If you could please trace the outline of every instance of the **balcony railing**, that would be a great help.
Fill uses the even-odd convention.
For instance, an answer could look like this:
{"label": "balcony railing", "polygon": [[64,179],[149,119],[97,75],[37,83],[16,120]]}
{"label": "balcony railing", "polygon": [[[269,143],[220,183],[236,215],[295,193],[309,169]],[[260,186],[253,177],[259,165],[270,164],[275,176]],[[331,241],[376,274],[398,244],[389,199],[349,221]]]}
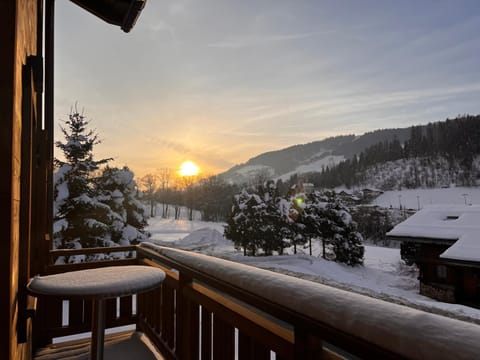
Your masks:
{"label": "balcony railing", "polygon": [[[160,289],[137,296],[136,310],[131,297],[111,300],[107,307],[107,327],[132,324],[145,333],[167,359],[239,359],[308,359],[344,357],[383,358],[475,358],[480,352],[480,326],[424,312],[303,280],[204,255],[144,243],[135,249],[129,248],[121,251],[136,251],[136,258],[119,261],[86,264],[52,265],[49,272],[65,271],[127,262],[145,264],[163,269],[167,276]],[[39,299],[35,326],[37,347],[47,343],[54,337],[87,331],[90,327],[90,303],[81,301],[70,302],[69,321],[62,320],[63,300],[43,302]],[[65,256],[61,251],[54,251],[55,256]],[[87,252],[99,252],[98,248]]]}

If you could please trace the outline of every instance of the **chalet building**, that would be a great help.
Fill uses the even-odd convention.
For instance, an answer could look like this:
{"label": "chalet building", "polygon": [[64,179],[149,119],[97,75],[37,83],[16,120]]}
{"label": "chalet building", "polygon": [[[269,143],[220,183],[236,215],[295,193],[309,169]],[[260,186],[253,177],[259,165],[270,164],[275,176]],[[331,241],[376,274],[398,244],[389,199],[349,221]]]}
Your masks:
{"label": "chalet building", "polygon": [[383,192],[382,190],[381,190],[369,188],[365,188],[360,191],[361,195],[362,196],[360,196],[365,203],[373,201],[374,199],[384,193]]}
{"label": "chalet building", "polygon": [[388,238],[401,241],[410,245],[405,247],[411,250],[410,257],[417,265],[420,271],[420,293],[430,297],[444,302],[469,304],[475,306],[480,306],[480,205],[462,206],[433,205],[426,207],[396,226],[387,234]]}
{"label": "chalet building", "polygon": [[[54,0],[0,0],[0,163],[0,247],[0,360],[15,360],[88,358],[89,353],[100,359],[104,353],[92,350],[105,342],[105,354],[117,346],[110,359],[154,359],[152,351],[157,351],[166,359],[253,359],[270,359],[272,351],[280,359],[338,359],[353,355],[357,358],[409,359],[476,358],[480,352],[480,326],[423,312],[418,310],[296,278],[204,255],[148,244],[124,247],[52,250],[53,81]],[[50,295],[27,292],[27,285],[34,276],[65,275],[69,283],[81,281],[77,271],[102,267],[141,265],[163,269],[166,278],[160,285],[134,297],[123,290],[122,284],[116,286],[117,296],[99,300],[85,297],[84,290],[73,297]],[[144,5],[145,0],[71,0],[76,4],[126,32],[130,31]],[[100,330],[90,339],[52,345],[53,338],[95,331],[93,319],[100,320],[99,329],[130,325],[150,341],[149,348],[130,333],[104,337]],[[136,253],[133,258],[74,264],[55,264],[55,259],[62,256],[111,253],[116,251]],[[472,261],[469,257],[455,260],[463,265]],[[451,336],[443,336],[446,328]]]}

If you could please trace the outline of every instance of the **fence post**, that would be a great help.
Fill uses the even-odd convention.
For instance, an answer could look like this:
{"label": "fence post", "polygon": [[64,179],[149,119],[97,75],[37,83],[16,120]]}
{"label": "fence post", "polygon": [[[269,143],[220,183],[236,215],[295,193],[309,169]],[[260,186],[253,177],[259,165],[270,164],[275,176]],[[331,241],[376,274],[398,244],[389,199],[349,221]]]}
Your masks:
{"label": "fence post", "polygon": [[296,327],[294,332],[295,340],[294,346],[295,350],[295,359],[307,360],[311,360],[323,358],[324,354],[322,344],[322,340],[318,337],[310,333],[305,329],[303,329]]}
{"label": "fence post", "polygon": [[185,288],[191,286],[192,282],[192,278],[180,271],[179,278],[178,289],[176,295],[176,323],[175,346],[175,352],[178,359],[183,359],[187,360],[195,358],[198,359],[198,344],[199,330],[198,309],[198,305],[192,302],[185,294]]}

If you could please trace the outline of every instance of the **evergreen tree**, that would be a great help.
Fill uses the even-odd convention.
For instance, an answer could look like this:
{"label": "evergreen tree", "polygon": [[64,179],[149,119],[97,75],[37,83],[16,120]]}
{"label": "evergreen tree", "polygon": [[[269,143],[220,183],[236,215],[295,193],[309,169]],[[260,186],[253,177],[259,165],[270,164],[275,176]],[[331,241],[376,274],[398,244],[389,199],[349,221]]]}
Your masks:
{"label": "evergreen tree", "polygon": [[265,206],[262,206],[258,215],[261,225],[258,230],[261,241],[260,245],[263,250],[265,255],[272,255],[274,250],[280,253],[283,253],[283,249],[286,245],[284,241],[285,230],[282,226],[284,223],[284,219],[282,215],[282,211],[280,202],[281,198],[273,180],[269,180],[259,187],[259,195]]}
{"label": "evergreen tree", "polygon": [[338,199],[334,191],[324,191],[323,193],[317,192],[313,192],[307,196],[303,214],[305,227],[304,232],[305,236],[310,240],[310,250],[311,248],[311,239],[316,238],[322,240],[322,256],[326,259],[330,259],[350,265],[363,264],[364,247],[362,243],[362,237],[356,229],[356,223],[352,219],[347,207]]}
{"label": "evergreen tree", "polygon": [[258,216],[264,206],[263,202],[257,194],[243,189],[241,193],[235,196],[230,216],[228,217],[224,232],[225,237],[233,241],[237,248],[243,248],[244,255],[256,255],[258,249],[260,244],[260,240],[258,230],[261,225],[261,222]]}
{"label": "evergreen tree", "polygon": [[311,243],[311,239],[314,238],[320,239],[322,243],[322,256],[325,260],[327,257],[327,246],[333,237],[334,233],[331,213],[330,215],[327,206],[327,204],[332,201],[333,191],[321,193],[315,191],[308,195],[304,211],[305,232],[308,234],[310,253],[312,256]]}
{"label": "evergreen tree", "polygon": [[[93,146],[99,143],[98,136],[93,130],[87,130],[89,123],[82,114],[76,111],[71,113],[65,127],[62,131],[66,142],[56,142],[57,147],[62,150],[65,161],[55,159],[58,170],[55,175],[55,189],[54,248],[78,248],[103,247],[134,244],[147,239],[149,235],[144,229],[147,225],[142,204],[135,198],[137,191],[133,173],[126,166],[122,169],[105,167],[97,177],[101,165],[106,163],[111,159],[93,160]],[[118,253],[114,255],[102,255],[76,256],[69,259],[63,259],[69,262],[87,261],[94,259],[117,257],[122,255]]]}
{"label": "evergreen tree", "polygon": [[69,114],[69,119],[65,121],[66,127],[60,127],[65,138],[65,142],[58,141],[56,145],[63,153],[65,161],[55,159],[55,163],[58,169],[56,176],[55,191],[55,202],[54,247],[59,248],[83,248],[109,245],[110,240],[109,231],[110,224],[119,216],[106,205],[101,203],[96,197],[96,190],[94,184],[94,172],[99,169],[100,165],[107,163],[110,159],[94,160],[93,155],[93,147],[100,142],[96,133],[92,130],[87,130],[89,122],[77,110]]}
{"label": "evergreen tree", "polygon": [[126,166],[121,169],[107,166],[103,170],[101,175],[97,181],[97,187],[100,200],[120,216],[115,219],[110,226],[111,236],[112,241],[121,245],[128,245],[137,243],[146,240],[149,235],[145,230],[147,223],[143,206],[136,198],[137,186],[134,180],[134,174]]}
{"label": "evergreen tree", "polygon": [[305,230],[306,229],[304,209],[305,207],[305,194],[301,193],[296,194],[295,191],[296,187],[294,186],[290,189],[290,193],[287,195],[289,204],[288,209],[288,217],[286,218],[288,225],[289,223],[287,234],[290,240],[289,243],[293,248],[294,254],[297,254],[297,247],[305,244],[308,240],[307,234]]}
{"label": "evergreen tree", "polygon": [[361,234],[357,230],[357,225],[353,220],[347,208],[339,201],[327,203],[326,211],[327,210],[333,225],[333,239],[332,244],[333,246],[334,260],[352,266],[363,264],[364,252],[363,239]]}

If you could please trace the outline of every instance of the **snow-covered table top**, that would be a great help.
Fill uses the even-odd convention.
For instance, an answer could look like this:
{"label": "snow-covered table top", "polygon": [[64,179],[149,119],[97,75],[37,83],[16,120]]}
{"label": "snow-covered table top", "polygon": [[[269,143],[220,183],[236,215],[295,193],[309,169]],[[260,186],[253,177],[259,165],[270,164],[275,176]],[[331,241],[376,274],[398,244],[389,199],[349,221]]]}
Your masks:
{"label": "snow-covered table top", "polygon": [[165,277],[165,273],[161,270],[150,266],[132,265],[127,266],[117,266],[75,271],[47,276],[36,276],[28,283],[27,288],[34,296],[43,295],[56,296],[64,298],[103,299],[129,295],[154,289],[159,286]]}

